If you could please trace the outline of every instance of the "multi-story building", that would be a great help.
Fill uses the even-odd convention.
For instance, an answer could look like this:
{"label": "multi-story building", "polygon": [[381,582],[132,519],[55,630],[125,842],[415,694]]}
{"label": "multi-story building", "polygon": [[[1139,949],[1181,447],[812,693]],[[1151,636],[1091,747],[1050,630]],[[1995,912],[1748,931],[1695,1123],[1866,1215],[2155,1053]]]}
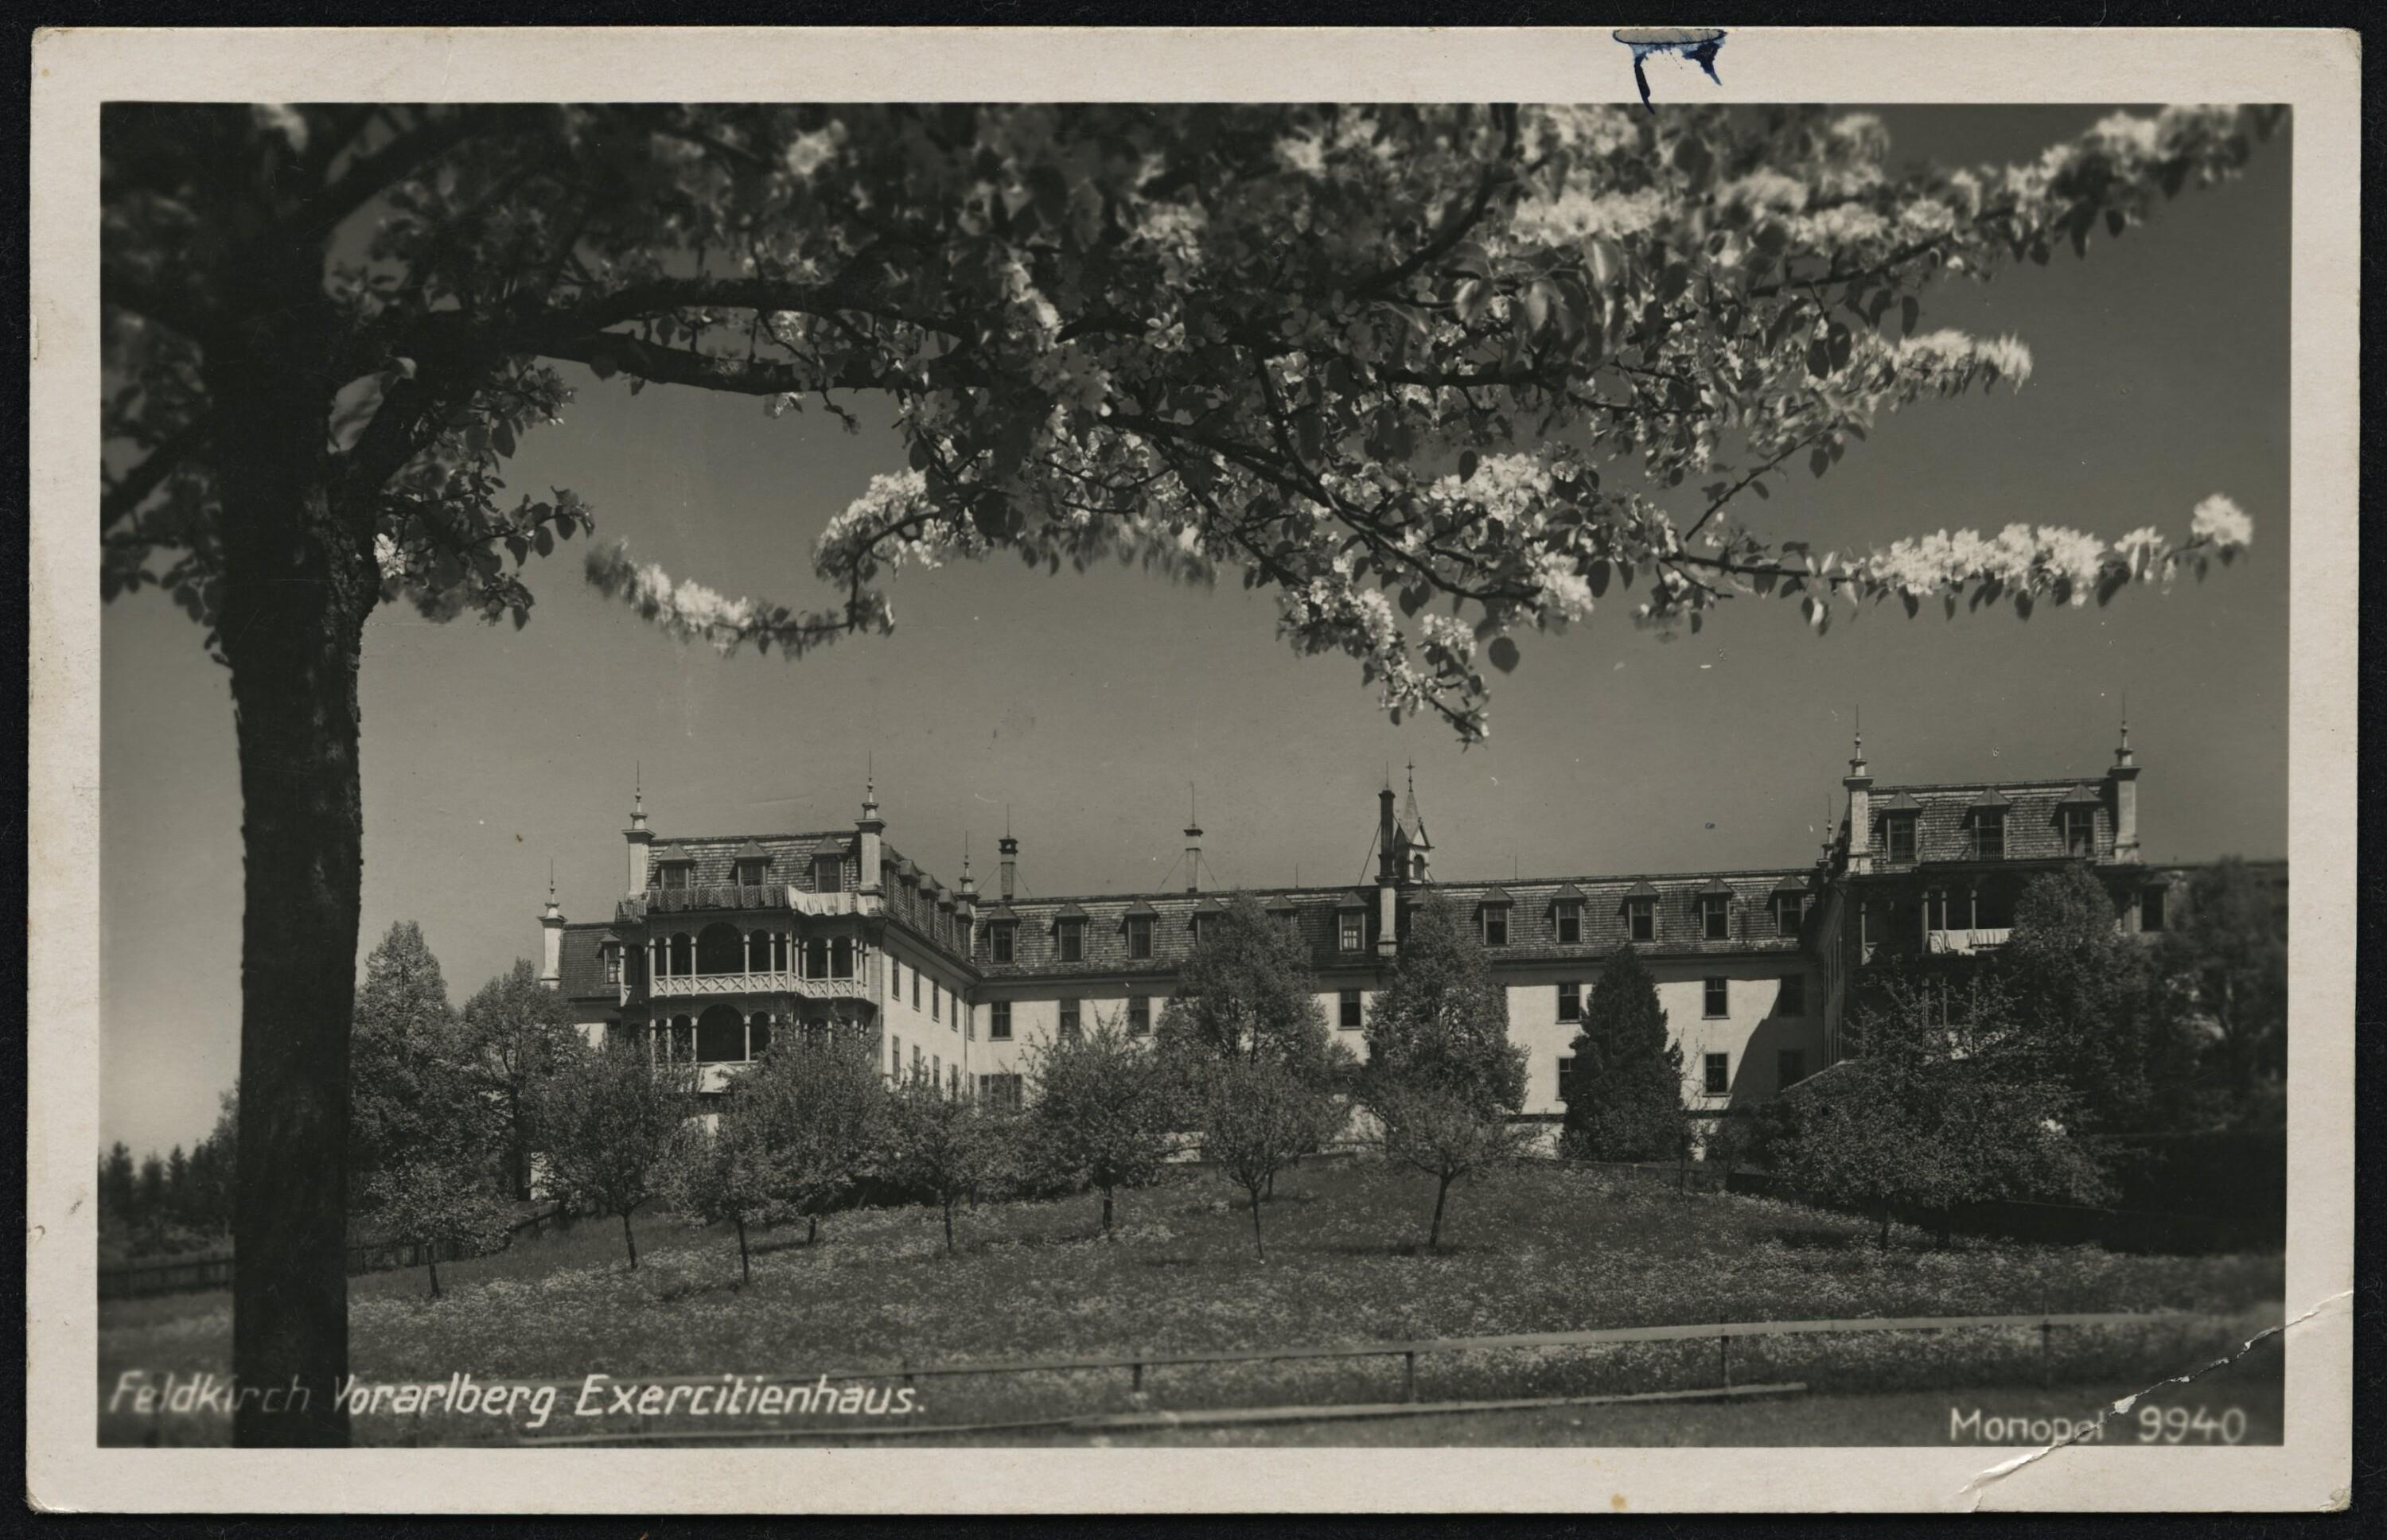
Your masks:
{"label": "multi-story building", "polygon": [[[2037,874],[2078,862],[2104,879],[2124,931],[2157,932],[2185,890],[2187,868],[2145,866],[2138,850],[2138,765],[2125,729],[2113,764],[2100,778],[1876,787],[1858,738],[1841,826],[1812,865],[1761,870],[1441,881],[1412,785],[1402,807],[1388,786],[1381,793],[1372,884],[1268,890],[1254,896],[1307,942],[1325,1017],[1356,1047],[1418,903],[1438,894],[1471,917],[1509,1002],[1510,1041],[1528,1052],[1527,1117],[1559,1116],[1576,1024],[1602,961],[1620,945],[1643,953],[1684,1061],[1686,1104],[1710,1114],[1769,1098],[1833,1060],[1853,985],[1890,958],[1990,951],[2005,941],[2020,888]],[[1226,904],[1202,886],[1201,828],[1188,827],[1182,890],[1029,899],[1017,889],[1018,838],[1004,835],[996,891],[981,896],[968,869],[949,888],[890,845],[873,791],[851,830],[657,838],[638,798],[626,830],[627,881],[609,920],[569,923],[549,893],[542,976],[573,1002],[589,1038],[628,1037],[660,1057],[696,1063],[710,1092],[789,1033],[852,1034],[869,1043],[890,1077],[928,1077],[951,1092],[1010,1102],[1023,1096],[1029,1048],[1105,1019],[1144,1035],[1170,996],[1179,968]]]}

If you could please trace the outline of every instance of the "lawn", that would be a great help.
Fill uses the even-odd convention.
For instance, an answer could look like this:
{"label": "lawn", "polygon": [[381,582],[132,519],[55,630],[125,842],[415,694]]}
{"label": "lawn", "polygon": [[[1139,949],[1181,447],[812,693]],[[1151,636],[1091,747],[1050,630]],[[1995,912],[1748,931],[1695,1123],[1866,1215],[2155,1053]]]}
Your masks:
{"label": "lawn", "polygon": [[[625,1270],[618,1221],[585,1221],[474,1262],[443,1266],[437,1300],[420,1270],[360,1277],[350,1284],[353,1367],[365,1381],[765,1374],[1152,1351],[1212,1351],[1652,1324],[1826,1317],[2181,1310],[2275,1320],[2283,1281],[2277,1255],[2176,1257],[1961,1240],[1944,1248],[1905,1232],[1884,1253],[1865,1222],[1745,1195],[1689,1194],[1633,1176],[1553,1168],[1523,1168],[1458,1189],[1440,1256],[1416,1252],[1433,1193],[1419,1178],[1374,1163],[1330,1162],[1287,1173],[1266,1209],[1268,1260],[1253,1256],[1248,1215],[1223,1182],[1197,1171],[1121,1199],[1117,1234],[1102,1239],[1095,1198],[986,1205],[959,1217],[959,1255],[948,1256],[932,1210],[891,1207],[832,1216],[811,1246],[801,1229],[757,1234],[752,1283],[740,1286],[735,1238],[647,1213],[638,1218],[641,1267]],[[1737,1343],[1735,1380],[1801,1380],[1821,1392],[1936,1391],[1956,1385],[2147,1383],[2224,1347],[2230,1327],[2068,1332],[2052,1365],[2031,1332],[1963,1332]],[[1397,1399],[1398,1359],[1158,1370],[1139,1397],[1119,1372],[922,1381],[919,1395],[933,1423],[1109,1409]],[[1425,1399],[1583,1394],[1704,1385],[1717,1378],[1711,1344],[1672,1344],[1622,1348],[1433,1356],[1420,1362],[1418,1392]],[[101,1399],[122,1370],[222,1371],[228,1363],[229,1299],[215,1293],[103,1305],[100,1320]],[[222,1434],[198,1419],[138,1419],[103,1416],[105,1441],[207,1442]],[[420,1429],[377,1415],[359,1423],[365,1441],[498,1436],[489,1422]]]}

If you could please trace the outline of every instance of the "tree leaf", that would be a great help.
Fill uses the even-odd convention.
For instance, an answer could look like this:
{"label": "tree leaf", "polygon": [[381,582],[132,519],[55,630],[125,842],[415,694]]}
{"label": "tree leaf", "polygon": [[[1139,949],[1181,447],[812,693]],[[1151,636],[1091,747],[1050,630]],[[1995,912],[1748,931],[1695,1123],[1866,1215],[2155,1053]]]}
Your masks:
{"label": "tree leaf", "polygon": [[1907,296],[1901,301],[1901,335],[1911,336],[1916,329],[1920,316],[1919,299],[1913,296]]}
{"label": "tree leaf", "polygon": [[1480,462],[1480,457],[1477,451],[1471,448],[1461,453],[1458,466],[1458,474],[1462,482],[1471,479],[1477,469]]}
{"label": "tree leaf", "polygon": [[1512,638],[1503,636],[1493,640],[1488,650],[1489,659],[1495,666],[1504,673],[1513,672],[1520,661],[1520,652],[1517,645]]}

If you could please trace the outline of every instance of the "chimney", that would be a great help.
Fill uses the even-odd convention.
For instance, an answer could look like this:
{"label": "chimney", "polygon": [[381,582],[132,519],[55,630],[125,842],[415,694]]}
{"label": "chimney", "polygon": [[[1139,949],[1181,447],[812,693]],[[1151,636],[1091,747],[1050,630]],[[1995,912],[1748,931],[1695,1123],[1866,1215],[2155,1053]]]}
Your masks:
{"label": "chimney", "polygon": [[540,921],[542,928],[542,961],[537,981],[549,990],[561,989],[561,954],[565,921],[558,904],[552,864],[548,898]]}
{"label": "chimney", "polygon": [[628,827],[624,831],[627,852],[627,894],[632,897],[643,895],[649,884],[650,860],[652,837],[643,808],[642,787],[634,791],[634,808]]}
{"label": "chimney", "polygon": [[2136,783],[2140,771],[2128,741],[2127,717],[2122,722],[2115,763],[2107,776],[2114,784],[2115,840],[2114,858],[2116,862],[2137,864],[2141,859],[2138,822],[2138,798]]}
{"label": "chimney", "polygon": [[1847,870],[1853,875],[1862,875],[1872,871],[1872,853],[1870,848],[1870,796],[1873,781],[1863,750],[1861,728],[1855,736],[1853,756],[1850,762],[1850,772],[1843,782],[1849,797],[1849,836]]}
{"label": "chimney", "polygon": [[1190,826],[1184,831],[1187,843],[1185,852],[1185,862],[1187,869],[1187,893],[1199,892],[1200,841],[1204,832],[1199,827]]}
{"label": "chimney", "polygon": [[[858,893],[875,900],[881,894],[882,835],[886,826],[875,796],[875,775],[866,778],[862,814],[855,821],[859,835]],[[878,904],[872,903],[862,905],[867,911],[877,911]]]}
{"label": "chimney", "polygon": [[1388,781],[1380,793],[1379,865],[1379,882],[1397,881],[1399,876],[1396,852],[1396,825],[1395,810],[1395,794]]}
{"label": "chimney", "polygon": [[1001,859],[999,885],[1001,900],[1007,905],[1015,897],[1017,855],[1018,849],[1018,840],[1007,833],[998,841]]}

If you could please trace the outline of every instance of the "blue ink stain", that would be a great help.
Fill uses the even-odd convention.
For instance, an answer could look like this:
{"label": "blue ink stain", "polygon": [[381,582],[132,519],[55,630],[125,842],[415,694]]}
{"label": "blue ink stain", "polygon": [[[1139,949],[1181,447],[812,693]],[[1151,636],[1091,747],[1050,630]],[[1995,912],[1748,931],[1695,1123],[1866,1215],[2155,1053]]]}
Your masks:
{"label": "blue ink stain", "polygon": [[1726,35],[1723,29],[1619,29],[1610,35],[1632,51],[1634,75],[1644,107],[1655,114],[1644,69],[1645,60],[1653,54],[1674,53],[1698,65],[1713,82],[1721,83],[1714,65]]}

